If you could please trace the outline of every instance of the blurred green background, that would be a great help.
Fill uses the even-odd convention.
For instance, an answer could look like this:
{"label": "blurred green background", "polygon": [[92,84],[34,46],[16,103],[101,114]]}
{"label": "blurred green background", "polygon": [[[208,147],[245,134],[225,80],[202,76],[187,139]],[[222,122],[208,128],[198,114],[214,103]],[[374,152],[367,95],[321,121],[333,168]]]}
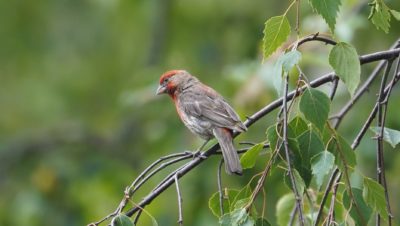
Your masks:
{"label": "blurred green background", "polygon": [[[114,210],[123,196],[123,191],[146,166],[159,157],[170,153],[196,149],[202,141],[190,133],[179,120],[169,98],[154,95],[159,76],[167,69],[186,69],[217,90],[234,106],[242,117],[250,115],[275,98],[271,70],[276,55],[261,65],[261,42],[264,23],[267,18],[282,14],[288,5],[289,1],[265,0],[241,1],[235,0],[72,0],[1,0],[0,6],[0,225],[82,225],[98,220]],[[336,39],[351,42],[361,54],[388,49],[400,34],[399,22],[393,21],[390,35],[378,30],[366,19],[369,12],[367,1],[348,0],[343,2],[337,24]],[[217,225],[217,220],[207,208],[207,199],[217,190],[216,173],[219,157],[213,157],[182,179],[181,186],[183,195],[184,219],[188,225]],[[310,78],[330,71],[327,59],[329,47],[312,43],[302,47],[303,56],[302,67]],[[162,225],[175,225],[177,220],[176,192],[170,189],[145,209]],[[400,216],[400,195],[399,188],[400,155],[386,146],[388,184],[395,216]],[[340,130],[350,140],[367,116],[375,98],[376,89],[372,89],[343,122]],[[289,191],[282,181],[282,172],[273,172],[266,182],[267,203],[266,214],[270,222],[275,222],[274,210],[278,198]],[[370,132],[358,150],[360,172],[375,178],[375,147]],[[314,14],[304,0],[301,9],[301,36],[313,32],[329,32],[323,20]],[[277,114],[270,114],[237,140],[263,142],[265,129],[274,122]],[[235,188],[243,187],[254,174],[262,170],[267,158],[261,158],[256,168],[245,173],[243,177],[223,176],[224,186]],[[400,129],[398,98],[400,89],[395,89],[389,106],[388,127]],[[138,202],[167,172],[151,180],[134,198]],[[341,85],[332,113],[350,97]],[[400,1],[388,0],[386,4],[396,9],[400,9]],[[373,64],[363,67],[363,80],[373,68]],[[139,223],[150,225],[150,218],[144,213]],[[295,19],[292,11],[289,15],[293,28]],[[296,38],[293,31],[292,42]]]}

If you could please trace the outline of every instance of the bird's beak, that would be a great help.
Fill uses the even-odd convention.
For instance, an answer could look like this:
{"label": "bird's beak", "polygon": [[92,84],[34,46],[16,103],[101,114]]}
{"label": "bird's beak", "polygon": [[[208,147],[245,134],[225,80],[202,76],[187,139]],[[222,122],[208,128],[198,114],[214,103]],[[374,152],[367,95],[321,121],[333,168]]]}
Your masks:
{"label": "bird's beak", "polygon": [[158,95],[162,94],[166,92],[166,86],[160,85],[159,85],[156,92],[156,95]]}

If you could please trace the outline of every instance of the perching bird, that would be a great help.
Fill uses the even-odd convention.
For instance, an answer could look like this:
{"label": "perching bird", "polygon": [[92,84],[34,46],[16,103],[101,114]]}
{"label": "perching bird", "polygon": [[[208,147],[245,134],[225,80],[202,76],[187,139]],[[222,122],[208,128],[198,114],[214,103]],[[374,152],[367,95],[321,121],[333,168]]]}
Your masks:
{"label": "perching bird", "polygon": [[186,70],[172,70],[163,74],[160,79],[159,85],[156,94],[168,94],[172,99],[175,104],[177,112],[186,127],[192,132],[198,135],[207,141],[200,147],[200,151],[207,142],[214,137],[218,140],[221,148],[225,164],[225,169],[228,174],[234,173],[240,175],[242,174],[242,168],[240,162],[239,157],[233,144],[233,139],[232,135],[233,131],[243,132],[247,130],[246,126],[242,123],[238,115],[228,103],[216,91],[200,82],[197,78],[191,75]]}

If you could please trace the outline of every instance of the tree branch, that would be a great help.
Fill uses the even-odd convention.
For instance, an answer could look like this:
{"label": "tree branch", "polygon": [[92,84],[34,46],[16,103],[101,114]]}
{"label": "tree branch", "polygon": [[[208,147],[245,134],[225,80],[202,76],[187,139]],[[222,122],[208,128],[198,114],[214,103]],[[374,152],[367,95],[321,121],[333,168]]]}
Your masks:
{"label": "tree branch", "polygon": [[[389,213],[390,211],[390,207],[389,202],[387,189],[387,185],[382,181],[384,180],[386,181],[385,175],[383,171],[384,171],[384,165],[383,142],[383,137],[386,115],[386,105],[383,100],[387,99],[385,96],[385,86],[391,67],[393,61],[391,58],[387,63],[384,75],[383,74],[377,102],[378,106],[378,113],[377,126],[380,130],[377,139],[377,179],[379,184],[383,185],[385,193],[386,202]],[[381,221],[379,213],[377,214],[376,225],[379,226]],[[392,224],[391,219],[391,212],[388,217],[389,226]]]}
{"label": "tree branch", "polygon": [[[165,190],[173,184],[180,178],[204,161],[205,159],[200,157],[196,157],[169,175],[136,206],[129,210],[125,213],[127,216],[131,216],[139,210],[149,204]],[[282,106],[286,102],[292,100],[298,93],[295,91],[293,91],[284,96],[287,98],[280,98],[274,101],[258,111],[248,118],[244,123],[248,128],[253,124],[272,111]],[[400,53],[400,49],[399,48],[391,50],[384,51],[366,55],[360,57],[360,63],[363,64],[372,62],[384,59],[388,59],[396,56]],[[334,81],[336,77],[333,73],[329,73],[318,78],[309,83],[311,87],[317,87],[330,82]],[[220,146],[216,144],[203,153],[204,156],[208,157],[216,153]],[[304,90],[307,86],[302,86],[300,90]],[[234,137],[240,134],[235,132]],[[151,170],[148,170],[144,175]]]}

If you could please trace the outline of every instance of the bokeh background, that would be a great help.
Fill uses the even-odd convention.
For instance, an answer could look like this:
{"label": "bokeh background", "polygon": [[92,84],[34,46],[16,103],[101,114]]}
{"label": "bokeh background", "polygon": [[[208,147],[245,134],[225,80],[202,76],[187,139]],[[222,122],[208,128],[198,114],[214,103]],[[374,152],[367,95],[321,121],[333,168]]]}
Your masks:
{"label": "bokeh background", "polygon": [[[168,69],[186,69],[223,94],[242,116],[250,115],[277,97],[272,84],[271,70],[276,55],[261,64],[261,48],[262,32],[265,20],[269,17],[282,14],[289,5],[289,1],[261,0],[245,1],[231,0],[68,0],[1,0],[0,8],[0,225],[82,225],[98,220],[114,210],[123,196],[123,190],[146,166],[159,157],[170,153],[196,149],[203,142],[188,132],[180,122],[169,98],[154,95],[159,76]],[[363,54],[388,49],[400,34],[400,24],[393,20],[390,34],[379,31],[366,19],[369,12],[367,1],[343,0],[335,38],[350,42]],[[182,179],[181,185],[184,202],[184,218],[188,225],[217,225],[217,220],[207,207],[207,199],[217,190],[216,173],[219,157],[213,157]],[[303,58],[301,65],[310,78],[330,71],[327,58],[330,47],[320,44],[308,44],[302,48]],[[178,220],[175,189],[170,189],[145,209],[162,225],[175,225]],[[400,194],[399,190],[400,152],[386,145],[387,174],[394,216],[400,216]],[[350,140],[367,116],[375,98],[377,83],[344,120],[340,130]],[[273,172],[266,185],[267,201],[266,215],[271,222],[275,222],[275,207],[278,198],[289,191],[282,181],[282,172]],[[369,133],[359,148],[359,172],[375,178],[375,145],[370,138],[373,134]],[[304,0],[301,9],[301,36],[313,32],[329,32],[323,20],[314,14]],[[265,141],[265,130],[276,120],[276,114],[271,114],[238,139],[256,142]],[[246,172],[244,177],[223,176],[224,185],[231,188],[242,188],[253,175],[263,168],[266,158],[261,158],[256,168]],[[395,89],[389,106],[388,127],[400,129],[398,100],[400,95],[400,89]],[[332,114],[350,97],[341,84]],[[138,202],[165,174],[155,177],[133,199]],[[373,64],[362,67],[364,80],[375,64]],[[400,9],[400,1],[386,0],[387,5]],[[150,217],[144,214],[139,223],[150,225]],[[294,14],[290,12],[291,23],[294,28]],[[297,37],[293,31],[291,42]]]}

